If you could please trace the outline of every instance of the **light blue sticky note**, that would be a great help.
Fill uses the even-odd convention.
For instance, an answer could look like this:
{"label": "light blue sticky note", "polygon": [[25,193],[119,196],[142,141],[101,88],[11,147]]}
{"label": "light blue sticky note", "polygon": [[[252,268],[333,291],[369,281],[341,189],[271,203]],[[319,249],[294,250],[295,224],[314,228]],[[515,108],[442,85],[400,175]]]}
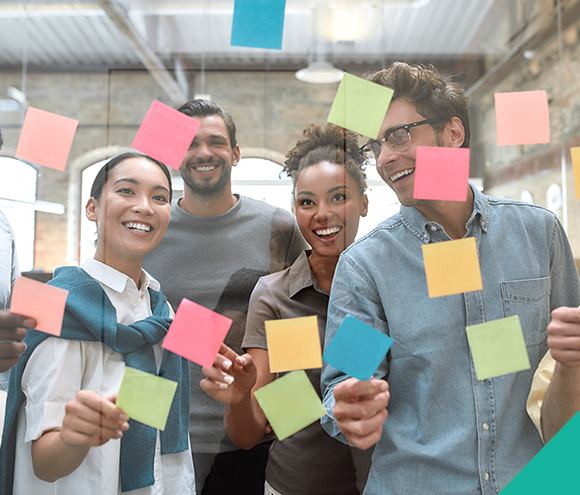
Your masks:
{"label": "light blue sticky note", "polygon": [[231,37],[231,46],[238,46],[260,48],[275,49],[280,50],[282,47],[282,41],[286,0],[235,0],[234,7]]}
{"label": "light blue sticky note", "polygon": [[352,316],[347,315],[338,329],[323,355],[323,360],[349,376],[362,380],[367,380],[371,378],[393,343],[393,339]]}

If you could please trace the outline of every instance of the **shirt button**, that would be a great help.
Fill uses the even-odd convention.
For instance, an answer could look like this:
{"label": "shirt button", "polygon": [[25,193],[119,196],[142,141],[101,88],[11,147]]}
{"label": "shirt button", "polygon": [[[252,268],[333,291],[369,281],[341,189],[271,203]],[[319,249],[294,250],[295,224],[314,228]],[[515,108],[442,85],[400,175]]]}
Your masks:
{"label": "shirt button", "polygon": [[136,299],[135,301],[134,299],[134,304],[135,306],[139,306],[140,304],[140,300]]}
{"label": "shirt button", "polygon": [[485,222],[482,220],[480,223],[481,227],[484,228],[485,226]]}
{"label": "shirt button", "polygon": [[488,481],[490,476],[489,477],[489,473],[486,472],[484,475],[485,482],[486,481]]}
{"label": "shirt button", "polygon": [[435,231],[433,232],[437,231],[437,227],[436,226],[432,226],[430,227],[431,231]]}
{"label": "shirt button", "polygon": [[428,238],[428,234],[425,233],[423,237],[426,239]]}
{"label": "shirt button", "polygon": [[483,425],[483,429],[486,431],[490,430],[489,429],[489,425],[488,423],[484,423]]}

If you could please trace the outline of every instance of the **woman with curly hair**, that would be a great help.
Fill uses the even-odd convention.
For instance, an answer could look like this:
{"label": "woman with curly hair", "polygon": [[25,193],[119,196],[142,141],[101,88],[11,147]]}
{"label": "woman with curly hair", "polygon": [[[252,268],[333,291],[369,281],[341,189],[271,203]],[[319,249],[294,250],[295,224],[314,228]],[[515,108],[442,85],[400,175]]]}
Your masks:
{"label": "woman with curly hair", "polygon": [[[362,168],[363,158],[358,152],[357,136],[350,131],[331,125],[324,128],[312,125],[303,131],[304,136],[287,155],[284,171],[292,177],[295,214],[299,228],[312,249],[303,252],[291,267],[260,279],[251,296],[243,345],[247,353],[240,356],[223,344],[212,368],[204,368],[205,379],[200,384],[209,395],[226,404],[224,421],[228,435],[239,447],[247,449],[259,443],[269,429],[267,420],[252,393],[278,377],[270,371],[264,321],[317,315],[320,338],[324,343],[327,307],[334,271],[341,252],[354,241],[361,216],[366,216],[368,205],[365,176]],[[316,422],[282,441],[275,440],[271,446],[266,471],[265,495],[358,495],[363,475],[357,476],[355,464],[368,464],[368,453],[362,453],[332,438],[324,432],[319,422]],[[312,369],[305,371],[320,396],[320,369]]]}

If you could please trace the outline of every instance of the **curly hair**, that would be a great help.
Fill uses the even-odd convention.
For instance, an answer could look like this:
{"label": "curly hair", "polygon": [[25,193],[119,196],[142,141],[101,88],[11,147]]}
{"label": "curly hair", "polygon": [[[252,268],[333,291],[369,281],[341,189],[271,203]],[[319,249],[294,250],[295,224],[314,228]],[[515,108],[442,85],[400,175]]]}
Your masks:
{"label": "curly hair", "polygon": [[440,75],[437,69],[433,66],[420,64],[412,65],[402,62],[396,62],[382,70],[366,76],[369,81],[394,89],[392,101],[403,98],[413,103],[418,113],[427,119],[434,118],[439,118],[443,121],[432,125],[436,132],[441,132],[447,123],[455,116],[461,120],[465,131],[465,137],[462,147],[469,148],[470,136],[470,123],[468,106],[469,98],[465,93],[463,87],[458,83],[450,81]]}
{"label": "curly hair", "polygon": [[302,131],[304,138],[298,141],[296,145],[287,154],[283,171],[293,179],[293,190],[295,191],[297,181],[301,171],[308,167],[325,161],[331,163],[342,165],[355,182],[361,195],[363,194],[367,187],[363,166],[365,159],[358,151],[359,146],[357,135],[353,132],[329,123],[324,128],[312,124]]}

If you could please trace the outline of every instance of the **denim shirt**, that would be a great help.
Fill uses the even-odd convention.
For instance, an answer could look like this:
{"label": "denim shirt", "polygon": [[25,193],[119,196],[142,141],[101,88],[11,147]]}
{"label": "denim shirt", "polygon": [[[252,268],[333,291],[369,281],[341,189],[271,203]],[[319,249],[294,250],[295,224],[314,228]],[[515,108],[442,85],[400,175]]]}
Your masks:
{"label": "denim shirt", "polygon": [[[414,207],[406,207],[343,252],[336,270],[329,305],[325,345],[329,343],[345,316],[349,313],[393,338],[395,342],[374,376],[388,380],[391,396],[382,436],[375,449],[369,479],[364,493],[368,495],[475,494],[496,494],[508,484],[542,447],[542,441],[526,412],[526,401],[534,371],[548,349],[546,327],[550,320],[550,310],[560,306],[577,306],[580,302],[580,282],[569,243],[556,216],[542,207],[485,196],[472,187],[475,197],[473,213],[466,225],[468,237],[476,238],[483,284],[482,290],[430,299],[428,295],[421,245],[451,240],[441,226],[426,219]],[[519,314],[531,365],[530,370],[478,381],[464,327]],[[334,386],[348,377],[326,364],[321,375],[324,402],[328,415],[321,421],[328,433],[347,441],[332,418]]]}

